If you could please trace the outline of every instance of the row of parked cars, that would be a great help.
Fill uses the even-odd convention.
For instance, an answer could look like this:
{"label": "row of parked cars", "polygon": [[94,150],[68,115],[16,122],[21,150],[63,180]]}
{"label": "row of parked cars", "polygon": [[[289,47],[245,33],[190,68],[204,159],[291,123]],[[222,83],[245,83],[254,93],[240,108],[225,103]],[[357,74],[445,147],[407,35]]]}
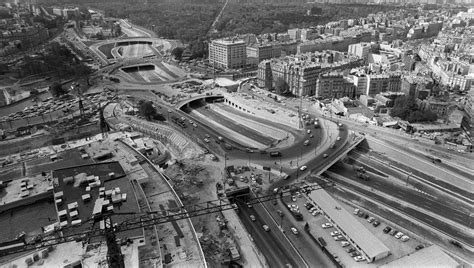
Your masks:
{"label": "row of parked cars", "polygon": [[[404,242],[408,241],[410,238],[406,235],[401,232],[397,231],[396,229],[389,226],[386,226],[383,230],[384,234],[389,234],[400,240]],[[360,209],[355,207],[354,214],[365,219],[375,227],[379,227],[380,223],[376,218],[370,216],[368,213],[360,211]]]}
{"label": "row of parked cars", "polygon": [[[351,246],[350,245],[346,238],[342,233],[337,230],[333,231],[331,231],[330,234],[336,242],[338,240],[343,248],[347,248],[346,251],[353,259],[357,262],[365,261],[366,260],[357,249]],[[332,223],[326,222],[328,223],[324,223],[320,226],[324,229],[328,229],[333,227]]]}

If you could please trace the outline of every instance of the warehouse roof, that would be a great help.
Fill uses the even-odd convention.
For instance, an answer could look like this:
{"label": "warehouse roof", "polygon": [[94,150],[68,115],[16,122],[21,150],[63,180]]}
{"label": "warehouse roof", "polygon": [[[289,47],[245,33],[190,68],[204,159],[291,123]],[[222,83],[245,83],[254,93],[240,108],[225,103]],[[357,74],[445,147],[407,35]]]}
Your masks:
{"label": "warehouse roof", "polygon": [[380,267],[383,268],[408,267],[438,267],[436,268],[445,267],[461,267],[461,265],[437,246],[433,245],[409,255],[396,260]]}
{"label": "warehouse roof", "polygon": [[322,211],[338,225],[340,229],[344,231],[350,239],[362,249],[370,258],[374,258],[380,255],[386,254],[390,250],[383,243],[368,230],[359,221],[355,219],[353,215],[340,206],[338,202],[325,191],[326,190],[320,190],[311,192],[309,196],[321,209]]}

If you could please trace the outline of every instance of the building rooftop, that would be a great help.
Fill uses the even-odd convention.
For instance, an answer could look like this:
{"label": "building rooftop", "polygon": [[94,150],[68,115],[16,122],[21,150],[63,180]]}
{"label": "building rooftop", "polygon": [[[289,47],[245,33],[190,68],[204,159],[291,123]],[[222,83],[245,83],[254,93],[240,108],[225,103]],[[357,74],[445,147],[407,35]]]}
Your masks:
{"label": "building rooftop", "polygon": [[21,179],[11,181],[7,183],[5,188],[3,190],[3,194],[0,190],[0,205],[5,205],[14,202],[43,193],[48,191],[52,191],[52,184],[51,175],[43,176],[41,174],[34,177],[25,177]]}
{"label": "building rooftop", "polygon": [[[95,164],[79,166],[55,170],[52,175],[57,181],[54,191],[56,196],[61,196],[61,202],[57,204],[58,217],[61,222],[65,222],[65,226],[69,226],[73,225],[73,221],[80,220],[79,224],[74,228],[67,229],[72,233],[76,233],[98,227],[99,222],[95,222],[91,224],[84,224],[93,218],[94,210],[98,210],[98,215],[109,209],[115,212],[128,213],[139,212],[139,207],[129,181],[119,162],[108,162]],[[137,229],[118,233],[117,238],[132,238],[142,236],[143,234],[142,229]],[[119,215],[113,217],[113,223],[119,223],[138,216],[132,215]],[[72,213],[77,210],[76,216]],[[90,196],[85,200],[86,194]]]}
{"label": "building rooftop", "polygon": [[394,268],[403,267],[407,268],[414,267],[451,267],[461,267],[461,265],[452,258],[437,246],[433,245],[418,251],[379,267],[384,268]]}
{"label": "building rooftop", "polygon": [[[25,268],[33,266],[44,267],[76,267],[74,266],[82,262],[82,267],[108,267],[107,262],[107,245],[104,243],[90,244],[84,248],[81,242],[68,242],[49,248],[51,249],[45,248],[38,251],[34,251],[27,254],[21,255],[5,264],[5,267],[12,267]],[[121,246],[121,251],[124,256],[125,267],[139,267],[138,249],[139,243],[131,243],[133,244]],[[29,258],[33,262],[33,254],[38,253],[39,259],[30,265],[26,265]]]}
{"label": "building rooftop", "polygon": [[244,40],[236,39],[218,39],[216,40],[212,40],[212,43],[217,43],[225,45],[229,45],[246,44]]}
{"label": "building rooftop", "polygon": [[309,194],[309,197],[340,227],[348,236],[351,239],[371,258],[389,252],[389,248],[376,237],[350,213],[340,206],[338,202],[324,190],[320,190],[318,191],[314,191]]}

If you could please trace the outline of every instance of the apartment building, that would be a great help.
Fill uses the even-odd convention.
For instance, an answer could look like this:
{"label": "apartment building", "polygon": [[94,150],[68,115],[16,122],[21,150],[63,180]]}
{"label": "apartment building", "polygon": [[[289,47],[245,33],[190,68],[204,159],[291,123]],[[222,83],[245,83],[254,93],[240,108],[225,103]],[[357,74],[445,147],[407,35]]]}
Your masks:
{"label": "apartment building", "polygon": [[218,40],[212,40],[209,44],[209,63],[217,67],[228,69],[235,69],[242,68],[246,66],[246,57],[247,59],[246,50],[246,44],[243,40],[231,39],[230,40],[224,39],[220,39]]}

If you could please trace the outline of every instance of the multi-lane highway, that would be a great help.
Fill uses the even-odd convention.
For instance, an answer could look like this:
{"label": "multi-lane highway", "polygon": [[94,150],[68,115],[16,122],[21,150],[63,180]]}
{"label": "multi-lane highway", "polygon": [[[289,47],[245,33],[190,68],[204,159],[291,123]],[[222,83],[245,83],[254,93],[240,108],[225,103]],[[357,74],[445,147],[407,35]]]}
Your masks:
{"label": "multi-lane highway", "polygon": [[[288,242],[281,232],[278,227],[264,210],[260,204],[255,204],[250,208],[245,204],[239,203],[239,216],[242,222],[253,239],[255,243],[265,256],[270,267],[306,267],[304,261]],[[269,227],[269,231],[264,230],[263,225],[267,225]],[[251,221],[251,216],[255,217],[255,221]]]}

